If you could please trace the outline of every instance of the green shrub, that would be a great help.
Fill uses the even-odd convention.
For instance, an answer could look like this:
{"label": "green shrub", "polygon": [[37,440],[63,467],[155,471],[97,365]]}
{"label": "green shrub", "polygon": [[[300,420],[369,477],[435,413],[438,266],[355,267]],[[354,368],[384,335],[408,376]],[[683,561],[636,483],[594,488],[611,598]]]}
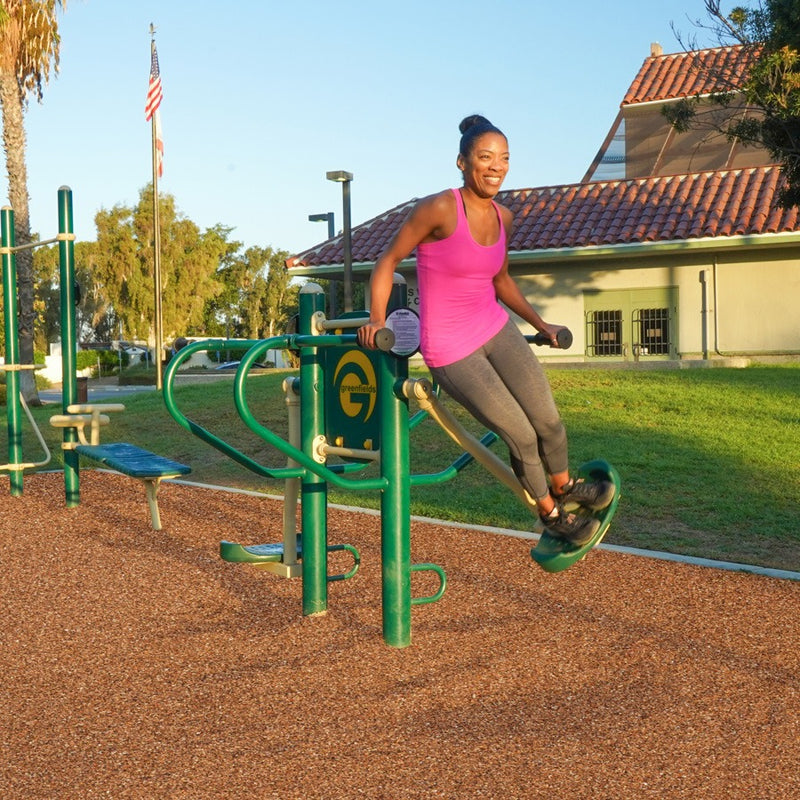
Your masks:
{"label": "green shrub", "polygon": [[[91,377],[97,377],[113,374],[119,369],[120,361],[120,353],[112,350],[86,350],[76,352],[76,369],[80,371],[87,368],[91,369]],[[122,362],[123,368],[129,363],[130,359],[129,355],[123,351],[122,356]]]}

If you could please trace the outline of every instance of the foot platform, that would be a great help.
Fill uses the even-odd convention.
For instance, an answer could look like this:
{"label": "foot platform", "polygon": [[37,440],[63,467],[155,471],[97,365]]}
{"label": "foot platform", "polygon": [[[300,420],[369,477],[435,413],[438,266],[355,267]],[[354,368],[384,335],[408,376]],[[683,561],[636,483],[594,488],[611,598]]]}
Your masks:
{"label": "foot platform", "polygon": [[585,545],[577,546],[544,532],[536,546],[531,551],[531,557],[545,571],[553,573],[564,571],[582,558],[593,548],[601,542],[614,516],[621,495],[621,483],[619,475],[615,469],[605,461],[599,459],[583,464],[578,470],[578,476],[588,480],[606,480],[612,482],[615,488],[614,496],[610,504],[604,509],[594,512],[583,510],[577,513],[589,514],[599,520],[601,524],[595,536]]}
{"label": "foot platform", "polygon": [[[220,555],[223,560],[236,563],[246,563],[286,577],[299,577],[302,573],[302,566],[299,561],[302,553],[302,539],[298,534],[296,548],[297,560],[293,563],[284,563],[284,543],[279,543],[252,545],[247,546],[223,540],[220,544]],[[356,548],[348,544],[336,544],[327,546],[327,552],[347,551],[353,556],[353,566],[347,573],[326,576],[329,582],[348,579],[354,576],[360,567],[360,555]]]}

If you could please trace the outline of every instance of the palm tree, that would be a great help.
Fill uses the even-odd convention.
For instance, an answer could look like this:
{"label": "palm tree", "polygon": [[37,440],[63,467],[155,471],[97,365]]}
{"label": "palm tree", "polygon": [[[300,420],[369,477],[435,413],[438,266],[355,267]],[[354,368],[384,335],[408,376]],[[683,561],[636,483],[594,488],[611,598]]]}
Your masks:
{"label": "palm tree", "polygon": [[[15,216],[15,238],[17,246],[31,242],[25,147],[24,112],[28,97],[31,93],[41,102],[43,84],[47,83],[51,69],[58,71],[60,41],[56,17],[56,9],[66,9],[66,0],[4,0],[0,6],[0,105],[2,109],[3,135],[8,180],[9,200]],[[17,255],[19,306],[20,361],[24,364],[33,364],[34,348],[34,284],[32,251],[23,249]],[[24,369],[20,374],[20,386],[27,402],[37,404],[39,400],[32,371]]]}

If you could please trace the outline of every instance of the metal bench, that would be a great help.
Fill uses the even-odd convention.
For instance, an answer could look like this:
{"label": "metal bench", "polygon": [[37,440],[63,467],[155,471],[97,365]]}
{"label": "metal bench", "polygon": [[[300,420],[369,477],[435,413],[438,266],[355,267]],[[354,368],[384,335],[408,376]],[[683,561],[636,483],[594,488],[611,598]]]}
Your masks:
{"label": "metal bench", "polygon": [[[143,482],[153,530],[162,529],[157,499],[158,489],[162,480],[179,477],[190,473],[192,468],[134,445],[122,442],[100,444],[99,428],[110,420],[101,412],[125,410],[122,404],[89,405],[69,405],[67,415],[54,415],[49,422],[56,427],[75,427],[80,441],[69,444],[78,454],[105,467]],[[89,427],[90,437],[86,437],[85,427]]]}

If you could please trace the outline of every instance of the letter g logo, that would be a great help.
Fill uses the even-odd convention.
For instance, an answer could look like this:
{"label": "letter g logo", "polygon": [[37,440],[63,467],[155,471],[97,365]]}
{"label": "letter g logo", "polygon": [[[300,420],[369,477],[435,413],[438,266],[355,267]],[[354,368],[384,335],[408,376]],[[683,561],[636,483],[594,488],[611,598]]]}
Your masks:
{"label": "letter g logo", "polygon": [[342,410],[350,418],[360,418],[360,422],[366,422],[372,415],[376,404],[377,388],[377,382],[373,366],[369,358],[364,352],[354,349],[347,352],[339,361],[334,372],[333,381],[334,388],[338,391],[339,399]]}

